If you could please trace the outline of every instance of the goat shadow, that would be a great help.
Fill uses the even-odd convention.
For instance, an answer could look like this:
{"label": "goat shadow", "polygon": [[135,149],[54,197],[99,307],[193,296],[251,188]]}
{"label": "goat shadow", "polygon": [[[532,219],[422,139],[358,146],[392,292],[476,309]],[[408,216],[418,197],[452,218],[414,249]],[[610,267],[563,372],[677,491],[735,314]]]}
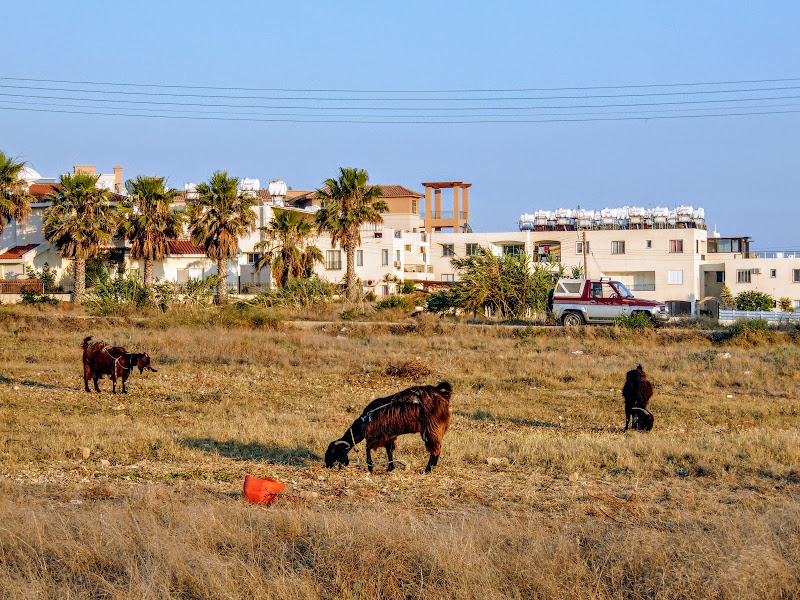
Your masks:
{"label": "goat shadow", "polygon": [[483,410],[478,410],[473,413],[457,413],[459,416],[473,420],[478,421],[501,423],[503,422],[534,427],[575,430],[596,433],[604,433],[622,431],[622,428],[609,426],[589,425],[568,425],[561,423],[511,417],[500,417],[492,414],[491,412]]}
{"label": "goat shadow", "polygon": [[0,384],[17,385],[32,388],[46,389],[53,390],[55,389],[68,390],[76,389],[71,387],[53,385],[29,380],[16,380],[0,375]]}
{"label": "goat shadow", "polygon": [[252,461],[293,466],[306,466],[309,461],[320,461],[320,457],[304,446],[286,447],[268,446],[255,442],[245,443],[234,440],[221,441],[208,438],[184,438],[178,440],[179,445],[219,455],[239,461]]}
{"label": "goat shadow", "polygon": [[457,413],[459,416],[477,421],[492,422],[507,422],[520,425],[526,425],[535,427],[550,428],[561,428],[562,424],[543,421],[526,419],[522,419],[511,417],[500,417],[492,414],[491,412],[483,410],[478,410],[473,413]]}

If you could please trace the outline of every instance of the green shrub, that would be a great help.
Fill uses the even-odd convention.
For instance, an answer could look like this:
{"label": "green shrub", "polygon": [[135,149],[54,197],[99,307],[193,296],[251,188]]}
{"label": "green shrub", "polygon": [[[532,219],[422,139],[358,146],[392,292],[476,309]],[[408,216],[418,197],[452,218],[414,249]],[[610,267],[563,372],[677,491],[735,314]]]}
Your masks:
{"label": "green shrub", "polygon": [[728,340],[736,343],[757,345],[762,342],[767,342],[773,339],[775,333],[770,327],[767,321],[763,319],[755,319],[747,321],[740,321],[728,327],[726,331],[726,336]]}
{"label": "green shrub", "polygon": [[773,311],[775,304],[774,299],[768,294],[753,290],[742,292],[735,297],[735,306],[737,310],[752,311]]}
{"label": "green shrub", "polygon": [[620,315],[613,321],[616,326],[628,329],[645,329],[654,327],[653,321],[650,315],[642,311],[637,311],[627,315]]}
{"label": "green shrub", "polygon": [[335,285],[314,275],[308,278],[300,278],[290,279],[285,287],[274,290],[268,290],[259,294],[254,298],[253,303],[262,306],[279,306],[284,305],[307,306],[332,301]]}
{"label": "green shrub", "polygon": [[794,312],[794,307],[791,299],[787,297],[783,297],[779,299],[778,304],[781,311],[786,312]]}
{"label": "green shrub", "polygon": [[38,306],[40,307],[45,304],[56,305],[58,304],[58,300],[51,296],[44,293],[33,290],[30,290],[26,287],[22,287],[20,291],[21,298],[20,300],[20,304],[25,305]]}
{"label": "green shrub", "polygon": [[378,310],[382,310],[394,308],[399,308],[405,310],[409,310],[413,309],[413,303],[406,297],[398,295],[391,295],[375,303]]}
{"label": "green shrub", "polygon": [[401,288],[400,293],[405,295],[412,294],[416,291],[414,282],[408,280],[404,280]]}
{"label": "green shrub", "polygon": [[442,291],[430,296],[425,304],[425,311],[437,314],[443,314],[455,308],[455,304],[453,298],[446,292]]}
{"label": "green shrub", "polygon": [[110,277],[107,270],[103,270],[100,276],[95,278],[94,285],[88,290],[82,304],[92,313],[101,316],[108,316],[122,314],[134,308],[140,308],[149,304],[151,299],[151,291],[145,287],[137,272],[125,274],[120,271],[114,278]]}

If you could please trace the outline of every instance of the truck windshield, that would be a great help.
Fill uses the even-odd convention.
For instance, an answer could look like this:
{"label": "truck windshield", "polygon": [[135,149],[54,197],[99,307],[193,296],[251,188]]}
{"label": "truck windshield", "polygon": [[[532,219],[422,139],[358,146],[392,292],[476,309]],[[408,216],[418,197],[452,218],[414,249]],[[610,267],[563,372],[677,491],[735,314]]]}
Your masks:
{"label": "truck windshield", "polygon": [[614,285],[618,291],[618,292],[622,298],[631,298],[635,296],[629,291],[625,285],[619,282],[614,282]]}

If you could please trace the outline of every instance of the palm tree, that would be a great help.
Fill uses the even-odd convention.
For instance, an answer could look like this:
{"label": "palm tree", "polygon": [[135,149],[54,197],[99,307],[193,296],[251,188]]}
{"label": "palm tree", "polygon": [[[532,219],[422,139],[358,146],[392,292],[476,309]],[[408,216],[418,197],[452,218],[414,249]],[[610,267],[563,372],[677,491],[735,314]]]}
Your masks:
{"label": "palm tree", "polygon": [[277,282],[280,287],[285,287],[290,279],[310,276],[312,272],[314,263],[324,261],[320,249],[310,243],[309,239],[314,232],[312,224],[296,212],[288,210],[275,209],[274,216],[268,226],[260,228],[266,235],[267,239],[255,245],[254,250],[266,249],[264,256],[256,265],[256,270],[259,271],[270,264],[273,279]]}
{"label": "palm tree", "polygon": [[181,236],[183,231],[184,213],[171,210],[171,205],[176,196],[180,195],[180,191],[167,188],[164,177],[149,177],[140,175],[136,179],[127,181],[125,185],[134,202],[134,211],[123,224],[123,229],[128,240],[131,244],[131,258],[144,260],[144,284],[148,289],[153,283],[153,264],[155,260],[162,260],[167,252],[167,240]]}
{"label": "palm tree", "polygon": [[86,273],[86,260],[97,256],[102,251],[102,246],[111,242],[115,232],[119,227],[119,209],[112,203],[113,195],[109,190],[95,187],[99,176],[82,173],[61,175],[60,186],[45,198],[53,203],[46,211],[44,218],[44,235],[47,241],[54,243],[59,249],[62,257],[74,260],[75,270],[75,286],[74,301],[79,304],[84,296]]}
{"label": "palm tree", "polygon": [[368,173],[362,169],[340,167],[338,180],[328,179],[324,182],[327,187],[316,191],[322,200],[322,208],[317,212],[316,219],[318,230],[331,234],[331,245],[335,246],[337,241],[345,252],[347,260],[346,283],[346,298],[352,301],[357,300],[360,294],[356,286],[355,265],[355,250],[361,244],[360,228],[364,223],[379,224],[383,222],[381,214],[388,209],[385,201],[381,200],[382,191],[379,186],[368,186]]}
{"label": "palm tree", "polygon": [[191,236],[194,242],[204,248],[207,256],[217,260],[218,276],[216,303],[221,304],[227,302],[227,259],[237,256],[239,248],[239,237],[254,231],[257,216],[253,208],[257,203],[256,198],[237,192],[239,178],[229,177],[226,171],[215,171],[208,182],[197,184],[198,199],[189,206]]}
{"label": "palm tree", "polygon": [[14,219],[20,222],[24,221],[30,213],[30,197],[27,190],[27,183],[20,176],[25,164],[24,162],[17,162],[11,157],[0,151],[0,236],[10,220]]}

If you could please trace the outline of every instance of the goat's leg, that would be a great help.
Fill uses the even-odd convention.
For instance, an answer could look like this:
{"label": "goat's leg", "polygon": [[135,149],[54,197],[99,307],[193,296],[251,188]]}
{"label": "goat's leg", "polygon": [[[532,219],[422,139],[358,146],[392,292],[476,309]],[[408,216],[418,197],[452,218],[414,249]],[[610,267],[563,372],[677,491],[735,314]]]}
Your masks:
{"label": "goat's leg", "polygon": [[439,455],[437,454],[431,454],[427,465],[425,469],[425,473],[427,473],[431,472],[432,468],[436,466],[438,462]]}
{"label": "goat's leg", "polygon": [[395,444],[394,440],[386,443],[386,450],[388,462],[387,472],[393,471],[395,467],[393,460],[393,453],[395,448]]}
{"label": "goat's leg", "polygon": [[373,466],[371,450],[368,446],[366,452],[366,458],[368,467],[368,471],[371,473],[373,472]]}
{"label": "goat's leg", "polygon": [[126,394],[128,393],[128,390],[126,384],[127,379],[123,374],[122,381],[122,392]]}
{"label": "goat's leg", "polygon": [[629,427],[629,423],[631,416],[631,411],[626,410],[626,419],[625,426],[623,432],[625,432],[627,431]]}
{"label": "goat's leg", "polygon": [[94,387],[96,392],[99,393],[101,392],[98,383],[99,378],[95,376],[93,379]]}

